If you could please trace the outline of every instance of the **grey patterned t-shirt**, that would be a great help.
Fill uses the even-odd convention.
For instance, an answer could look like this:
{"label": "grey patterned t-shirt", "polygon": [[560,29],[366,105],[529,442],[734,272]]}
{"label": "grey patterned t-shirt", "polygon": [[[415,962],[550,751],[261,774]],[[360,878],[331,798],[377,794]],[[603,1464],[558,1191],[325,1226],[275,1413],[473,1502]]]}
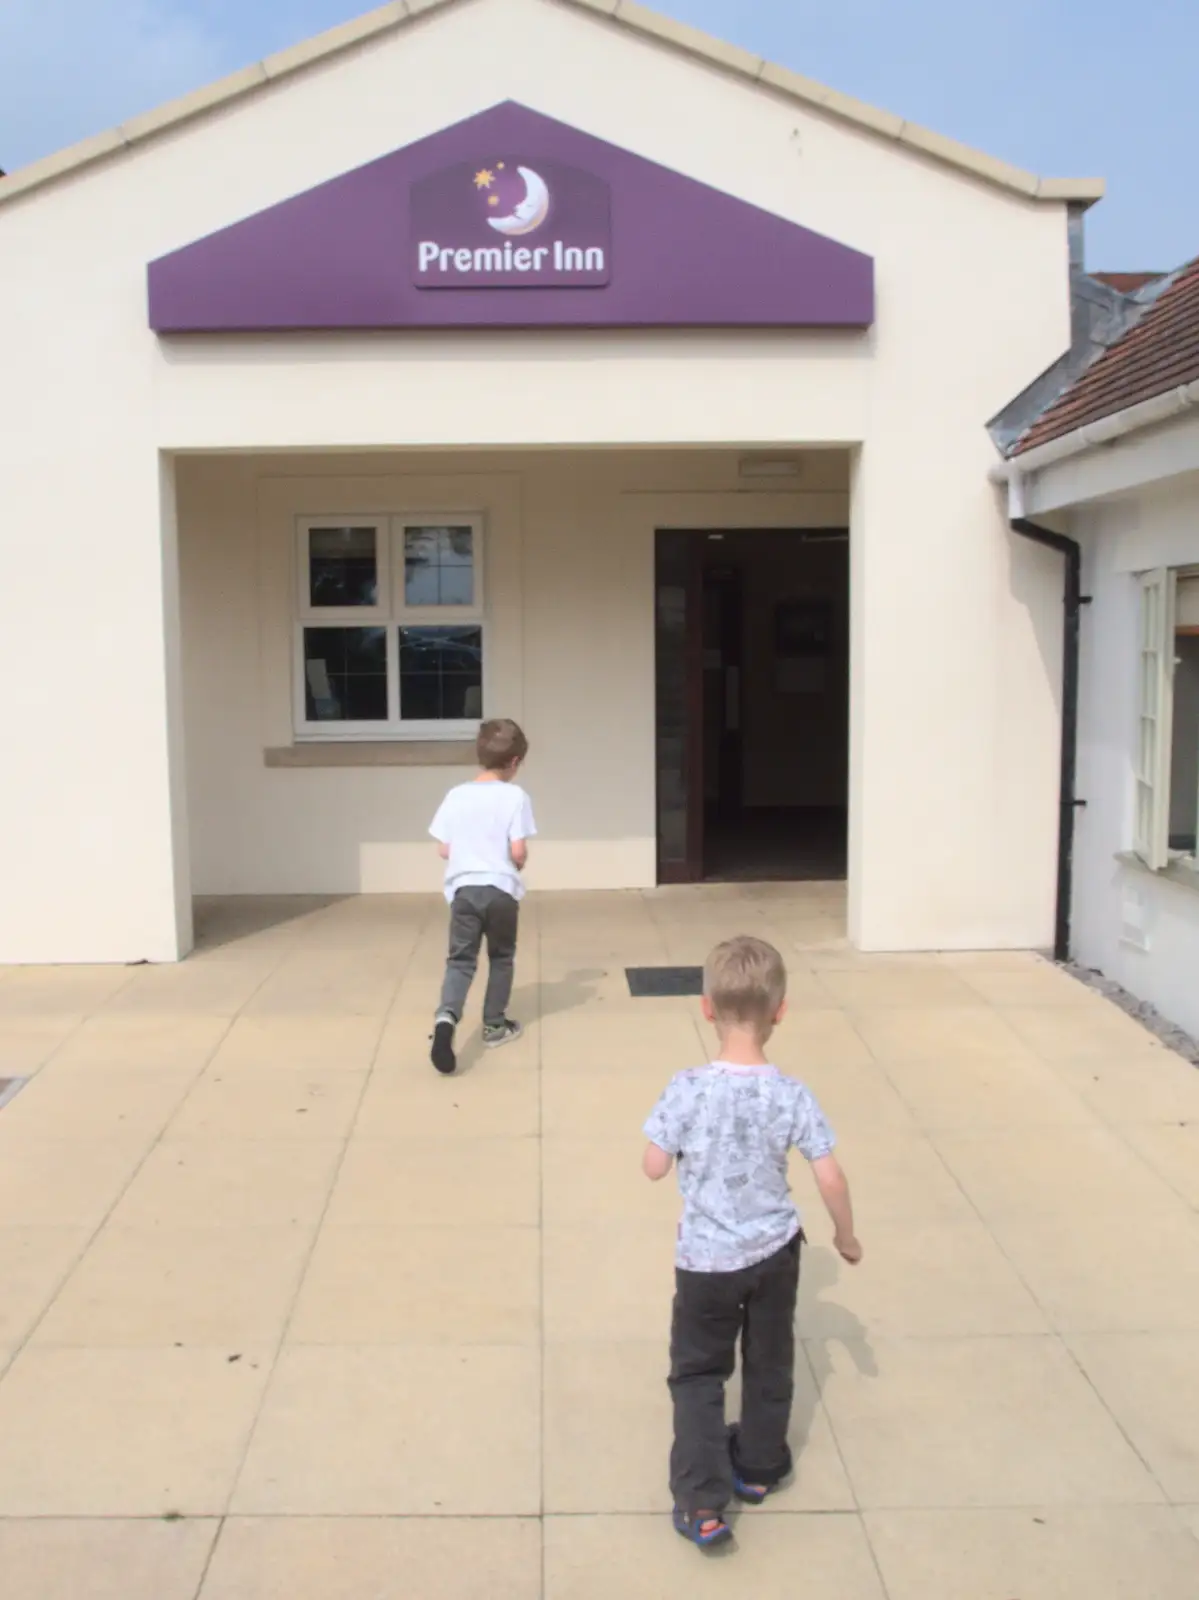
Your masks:
{"label": "grey patterned t-shirt", "polygon": [[787,1156],[793,1146],[812,1162],[832,1152],[835,1137],[813,1096],[803,1084],[770,1066],[748,1067],[716,1062],[675,1075],[648,1119],[644,1131],[650,1142],[677,1158],[679,1186],[683,1201],[675,1264],[684,1271],[731,1272],[760,1262],[785,1246],[800,1229],[800,1219],[787,1182]]}

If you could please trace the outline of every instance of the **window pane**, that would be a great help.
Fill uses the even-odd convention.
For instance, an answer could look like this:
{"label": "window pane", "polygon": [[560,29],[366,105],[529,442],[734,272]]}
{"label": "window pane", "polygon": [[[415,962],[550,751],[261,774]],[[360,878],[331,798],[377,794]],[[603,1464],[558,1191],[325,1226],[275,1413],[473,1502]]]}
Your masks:
{"label": "window pane", "polygon": [[454,627],[404,627],[399,629],[400,715],[404,721],[433,720],[476,720],[482,717],[482,629],[477,626]]}
{"label": "window pane", "polygon": [[378,595],[378,571],[376,531],[373,527],[314,527],[309,530],[309,599],[312,607],[342,607],[375,606]]}
{"label": "window pane", "polygon": [[307,721],[386,721],[388,712],[386,656],[387,636],[385,628],[349,627],[304,628],[304,652],[306,712]]}
{"label": "window pane", "polygon": [[1178,634],[1175,640],[1175,664],[1170,777],[1171,781],[1169,848],[1191,854],[1196,851],[1196,826],[1199,819],[1199,635]]}
{"label": "window pane", "polygon": [[469,526],[436,527],[410,526],[405,529],[405,603],[409,606],[469,606],[474,604],[474,534]]}

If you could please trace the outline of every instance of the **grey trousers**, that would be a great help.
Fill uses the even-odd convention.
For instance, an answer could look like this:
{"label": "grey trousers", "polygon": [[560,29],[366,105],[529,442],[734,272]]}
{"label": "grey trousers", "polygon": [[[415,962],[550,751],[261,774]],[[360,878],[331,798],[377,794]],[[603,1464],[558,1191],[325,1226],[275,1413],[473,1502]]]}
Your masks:
{"label": "grey trousers", "polygon": [[[773,1487],[790,1473],[792,1464],[787,1438],[794,1391],[795,1317],[802,1233],[781,1250],[756,1266],[728,1273],[700,1273],[677,1270],[672,1329],[670,1386],[674,1412],[674,1441],[669,1468],[675,1506],[687,1512],[722,1512],[731,1500],[733,1468],[744,1482]],[[742,1411],[740,1427],[730,1435],[725,1418],[725,1386],[734,1369],[738,1339],[741,1345]]]}
{"label": "grey trousers", "polygon": [[514,897],[493,886],[469,886],[458,889],[451,906],[448,959],[438,1012],[461,1020],[484,940],[487,945],[489,971],[483,1011],[484,1025],[503,1022],[512,990],[520,904]]}

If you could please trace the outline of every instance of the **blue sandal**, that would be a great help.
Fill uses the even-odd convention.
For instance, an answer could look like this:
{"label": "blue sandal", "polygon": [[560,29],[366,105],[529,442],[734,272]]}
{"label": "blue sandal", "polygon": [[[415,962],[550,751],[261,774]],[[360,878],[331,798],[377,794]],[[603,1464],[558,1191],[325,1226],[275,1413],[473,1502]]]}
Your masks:
{"label": "blue sandal", "polygon": [[673,1526],[678,1533],[701,1549],[709,1549],[727,1542],[732,1539],[732,1530],[720,1515],[692,1515],[676,1507],[672,1513]]}
{"label": "blue sandal", "polygon": [[733,1482],[734,1493],[739,1500],[748,1505],[757,1506],[762,1504],[776,1489],[776,1485],[765,1485],[749,1483],[742,1479],[734,1473]]}
{"label": "blue sandal", "polygon": [[771,1483],[756,1482],[743,1477],[737,1463],[737,1445],[739,1429],[735,1426],[729,1426],[728,1433],[732,1471],[733,1490],[736,1498],[743,1503],[753,1506],[759,1506],[780,1488],[784,1480],[791,1474],[794,1466],[788,1449],[784,1471]]}

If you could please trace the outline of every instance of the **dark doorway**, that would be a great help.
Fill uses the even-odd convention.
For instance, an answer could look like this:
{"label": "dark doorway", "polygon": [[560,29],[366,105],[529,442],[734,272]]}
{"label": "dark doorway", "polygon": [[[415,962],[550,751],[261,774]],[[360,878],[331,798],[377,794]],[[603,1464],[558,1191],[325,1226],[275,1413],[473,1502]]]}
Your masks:
{"label": "dark doorway", "polygon": [[845,877],[848,773],[848,539],[843,530],[771,530],[659,531],[657,542],[657,752],[659,881],[791,879],[824,882]]}

